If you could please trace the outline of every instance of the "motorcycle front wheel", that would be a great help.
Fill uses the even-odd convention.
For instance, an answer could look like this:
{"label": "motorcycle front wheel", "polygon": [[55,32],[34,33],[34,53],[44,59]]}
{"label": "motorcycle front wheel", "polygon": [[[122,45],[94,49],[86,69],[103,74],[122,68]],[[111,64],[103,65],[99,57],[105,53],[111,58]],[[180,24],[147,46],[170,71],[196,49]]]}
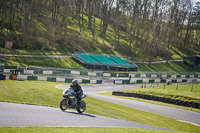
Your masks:
{"label": "motorcycle front wheel", "polygon": [[83,113],[85,111],[86,107],[86,103],[84,101],[80,101],[79,103],[78,101],[78,105],[77,109],[78,113]]}
{"label": "motorcycle front wheel", "polygon": [[63,111],[67,110],[67,109],[69,106],[69,99],[62,99],[62,101],[60,103],[60,109]]}

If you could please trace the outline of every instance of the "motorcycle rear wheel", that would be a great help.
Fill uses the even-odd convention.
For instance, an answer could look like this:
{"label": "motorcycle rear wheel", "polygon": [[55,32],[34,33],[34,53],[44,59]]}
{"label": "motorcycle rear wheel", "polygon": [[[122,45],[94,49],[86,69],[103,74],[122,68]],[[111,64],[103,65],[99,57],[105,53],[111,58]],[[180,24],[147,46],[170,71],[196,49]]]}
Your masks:
{"label": "motorcycle rear wheel", "polygon": [[84,101],[80,101],[78,104],[78,106],[76,110],[79,112],[77,113],[83,113],[85,111],[86,107],[86,103]]}
{"label": "motorcycle rear wheel", "polygon": [[60,103],[60,109],[63,111],[67,110],[69,106],[69,99],[63,99]]}

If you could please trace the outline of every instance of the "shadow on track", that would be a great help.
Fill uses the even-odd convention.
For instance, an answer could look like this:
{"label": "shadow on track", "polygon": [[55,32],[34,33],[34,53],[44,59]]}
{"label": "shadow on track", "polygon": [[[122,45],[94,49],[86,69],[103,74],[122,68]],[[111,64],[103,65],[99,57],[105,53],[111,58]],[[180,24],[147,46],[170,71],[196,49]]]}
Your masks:
{"label": "shadow on track", "polygon": [[83,113],[82,114],[80,113],[69,111],[64,111],[62,112],[69,113],[78,115],[85,116],[95,118],[97,117],[94,115]]}

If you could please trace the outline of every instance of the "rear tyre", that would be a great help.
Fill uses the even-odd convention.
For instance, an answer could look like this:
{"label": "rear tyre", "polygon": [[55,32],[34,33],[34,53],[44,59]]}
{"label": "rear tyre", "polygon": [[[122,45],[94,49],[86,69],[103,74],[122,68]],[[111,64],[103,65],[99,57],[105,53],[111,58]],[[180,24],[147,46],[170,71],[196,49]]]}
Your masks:
{"label": "rear tyre", "polygon": [[79,103],[78,101],[78,105],[77,109],[78,113],[83,113],[85,111],[86,107],[86,103],[84,101],[80,101]]}
{"label": "rear tyre", "polygon": [[60,103],[60,109],[63,111],[67,110],[67,109],[69,106],[69,99],[63,99]]}

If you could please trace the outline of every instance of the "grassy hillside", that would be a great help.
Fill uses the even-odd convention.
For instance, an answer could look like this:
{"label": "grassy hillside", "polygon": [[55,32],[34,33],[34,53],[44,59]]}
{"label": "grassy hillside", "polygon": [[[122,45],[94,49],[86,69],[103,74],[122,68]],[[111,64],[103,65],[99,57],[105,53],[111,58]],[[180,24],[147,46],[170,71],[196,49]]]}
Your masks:
{"label": "grassy hillside", "polygon": [[190,72],[188,73],[193,72],[200,72],[200,70],[195,70],[192,68],[190,68],[186,65],[181,62],[171,62],[167,64],[165,63],[159,63],[148,65],[149,64],[135,63],[138,65],[139,71],[144,72],[159,72],[163,73],[167,72],[172,73],[181,73],[181,72],[185,73]]}
{"label": "grassy hillside", "polygon": [[[13,50],[11,50],[3,49],[4,45],[2,41],[1,43],[1,47],[0,52],[3,53],[29,54],[61,54],[68,55],[73,53],[76,51],[104,54],[110,54],[119,55],[119,54],[116,50],[115,51],[111,45],[112,38],[113,37],[109,38],[109,35],[113,35],[113,30],[110,26],[107,35],[106,40],[103,41],[100,35],[99,36],[100,32],[98,28],[96,30],[96,36],[94,39],[91,32],[87,27],[88,20],[86,16],[84,16],[84,23],[82,27],[82,31],[80,33],[79,28],[79,27],[77,19],[72,20],[72,18],[68,16],[68,20],[69,24],[66,30],[66,35],[64,36],[61,29],[65,27],[56,26],[54,23],[50,22],[49,23],[50,19],[48,17],[46,21],[40,21],[36,20],[33,31],[31,31],[33,35],[24,35],[21,31],[16,29],[15,31],[10,30],[6,29],[0,34],[7,34],[7,35],[12,37],[13,38],[18,38],[18,40],[13,41]],[[100,24],[100,20],[98,18],[96,22],[98,26]],[[43,34],[49,34],[45,37],[42,37],[45,35]],[[2,39],[4,39],[3,37],[2,35]]]}
{"label": "grassy hillside", "polygon": [[73,69],[77,69],[86,70],[86,68],[85,68],[79,64],[75,62],[72,58],[68,57],[69,58],[49,58],[33,57],[5,57],[7,58],[0,57],[0,65],[1,63],[5,64],[5,67],[8,68],[16,68],[17,65],[24,66],[34,65],[35,66],[42,66],[51,67],[60,68]]}
{"label": "grassy hillside", "polygon": [[[1,14],[0,19],[0,53],[7,54],[22,54],[45,55],[70,55],[76,52],[82,52],[100,54],[115,55],[131,61],[147,61],[151,62],[157,60],[180,58],[183,56],[196,55],[200,55],[199,46],[199,29],[190,30],[190,35],[186,38],[185,38],[187,31],[186,25],[181,25],[182,28],[173,33],[169,32],[177,29],[173,28],[173,23],[167,25],[166,20],[161,21],[164,18],[157,18],[157,20],[153,20],[145,18],[140,18],[140,20],[132,21],[131,15],[128,15],[123,13],[115,14],[115,7],[112,8],[110,17],[106,18],[105,14],[110,12],[108,11],[103,12],[101,8],[103,6],[96,5],[99,11],[92,15],[90,20],[89,17],[89,6],[85,3],[83,3],[82,11],[78,12],[78,4],[72,0],[69,0],[68,3],[61,0],[62,4],[58,5],[51,5],[51,2],[40,1],[17,1],[13,2],[7,1],[2,2],[0,13]],[[83,67],[77,64],[70,59],[46,59],[43,61],[39,58],[26,58],[12,57],[6,58],[0,57],[0,63],[5,63],[9,68],[18,65],[25,65],[23,66],[31,65],[44,66],[59,67],[80,69],[84,69]],[[187,72],[195,71],[192,69],[188,69],[180,64],[176,63],[170,63],[169,65],[165,64],[154,65],[139,64],[139,71],[146,71]],[[5,41],[13,41],[13,48],[10,50],[4,48]],[[103,36],[102,32],[105,26],[104,19],[107,19],[107,25],[105,34]],[[57,7],[57,12],[52,9],[53,6]],[[162,24],[156,23],[159,19]],[[117,19],[119,19],[119,23],[115,23]],[[91,22],[91,26],[89,29],[89,22]],[[174,36],[170,36],[171,33]],[[100,4],[104,3],[96,3]]]}
{"label": "grassy hillside", "polygon": [[[65,21],[65,26],[59,17],[57,24],[51,21],[50,16],[45,16],[41,19],[35,17],[28,34],[23,33],[23,31],[19,28],[14,27],[10,29],[9,27],[4,27],[4,30],[0,30],[0,53],[5,53],[28,54],[60,54],[69,55],[75,52],[80,51],[89,53],[93,53],[115,55],[120,56],[130,60],[139,61],[143,60],[147,62],[150,55],[146,55],[146,51],[142,48],[148,49],[146,45],[150,43],[155,36],[151,35],[151,39],[147,40],[142,36],[142,32],[146,29],[141,29],[141,35],[139,35],[138,41],[142,43],[141,46],[137,46],[135,38],[137,38],[133,34],[133,41],[131,46],[129,43],[129,33],[128,29],[130,29],[129,18],[128,16],[124,15],[121,21],[120,26],[121,28],[119,34],[119,42],[116,43],[115,38],[115,28],[112,23],[108,25],[105,37],[102,37],[101,32],[100,26],[102,22],[97,16],[95,22],[96,27],[94,31],[95,35],[94,37],[93,32],[88,28],[88,18],[85,14],[81,14],[82,18],[81,27],[81,32],[80,29],[80,25],[77,17],[68,16]],[[181,58],[183,54],[188,55],[196,55],[200,54],[197,52],[195,47],[190,47],[189,52],[183,53],[183,50],[181,49],[183,40],[179,38],[176,38],[180,40],[176,45],[171,46],[170,53],[169,52],[170,58]],[[167,59],[165,48],[160,47],[154,52],[158,53],[152,57],[152,61],[153,60]],[[13,49],[11,50],[3,49],[6,40],[13,41]],[[163,44],[164,46],[168,44]],[[185,32],[182,33],[185,34]]]}

